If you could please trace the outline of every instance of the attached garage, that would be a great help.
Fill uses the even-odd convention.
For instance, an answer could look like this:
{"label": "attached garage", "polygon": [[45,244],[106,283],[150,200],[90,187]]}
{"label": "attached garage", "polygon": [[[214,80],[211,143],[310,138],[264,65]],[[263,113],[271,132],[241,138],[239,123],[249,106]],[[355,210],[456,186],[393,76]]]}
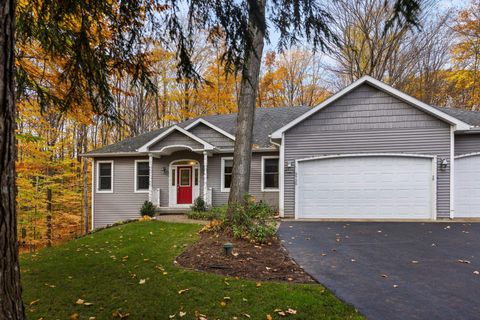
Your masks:
{"label": "attached garage", "polygon": [[295,218],[356,219],[434,219],[436,210],[436,187],[436,157],[428,155],[398,154],[354,154],[317,157],[297,160],[296,165],[297,178],[295,190]]}
{"label": "attached garage", "polygon": [[455,176],[455,185],[454,189],[455,199],[455,217],[459,218],[480,217],[480,153],[473,153],[455,157],[455,164],[454,168]]}

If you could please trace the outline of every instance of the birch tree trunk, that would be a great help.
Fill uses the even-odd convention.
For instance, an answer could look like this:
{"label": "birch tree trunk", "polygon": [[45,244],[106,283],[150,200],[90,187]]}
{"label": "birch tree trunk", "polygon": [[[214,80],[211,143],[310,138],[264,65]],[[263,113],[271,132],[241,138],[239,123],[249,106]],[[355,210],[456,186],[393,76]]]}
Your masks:
{"label": "birch tree trunk", "polygon": [[[233,208],[236,204],[244,204],[244,196],[249,191],[253,129],[256,101],[259,84],[259,75],[264,45],[265,31],[265,0],[249,0],[249,29],[253,39],[252,45],[247,47],[245,54],[245,61],[242,74],[235,139],[232,179],[229,197],[229,208]],[[229,215],[233,214],[232,210],[229,210]]]}
{"label": "birch tree trunk", "polygon": [[0,0],[0,46],[0,166],[0,319],[24,319],[24,308],[21,296],[20,273],[18,257],[18,248],[16,224],[16,206],[15,161],[16,156],[15,139],[15,117],[16,113],[15,106],[14,79],[14,46],[15,0]]}

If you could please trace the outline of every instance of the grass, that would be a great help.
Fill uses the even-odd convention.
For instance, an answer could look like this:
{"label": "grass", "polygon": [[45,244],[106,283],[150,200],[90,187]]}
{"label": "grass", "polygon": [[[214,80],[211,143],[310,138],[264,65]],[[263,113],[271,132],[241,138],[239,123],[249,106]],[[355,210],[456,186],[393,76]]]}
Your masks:
{"label": "grass", "polygon": [[[265,319],[268,313],[275,319],[363,319],[353,308],[343,303],[320,285],[305,285],[282,283],[263,283],[259,286],[253,281],[243,280],[196,272],[174,266],[173,260],[189,244],[196,240],[199,226],[150,221],[131,223],[104,230],[80,239],[73,240],[57,247],[44,249],[36,254],[21,254],[23,293],[28,319],[67,319],[72,316],[81,319],[111,319],[118,309],[121,314],[130,313],[129,319],[169,319],[170,315],[176,314],[175,319],[180,319],[179,311],[187,312],[181,319],[195,319],[195,311],[205,315],[210,319],[247,319],[246,313],[253,319]],[[297,314],[281,317],[273,312],[276,308],[283,309],[291,308],[297,310]],[[93,304],[88,306],[76,304],[78,298]],[[189,290],[179,294],[184,288]],[[139,284],[143,278],[145,283]]]}

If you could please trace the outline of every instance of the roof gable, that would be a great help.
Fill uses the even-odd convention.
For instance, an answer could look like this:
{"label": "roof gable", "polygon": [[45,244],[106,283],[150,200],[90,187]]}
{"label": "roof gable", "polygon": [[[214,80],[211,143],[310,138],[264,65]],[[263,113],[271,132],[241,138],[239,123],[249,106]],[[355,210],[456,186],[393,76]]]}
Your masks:
{"label": "roof gable", "polygon": [[[156,151],[161,151],[167,147],[180,146],[188,148],[193,150],[202,147],[206,150],[213,150],[215,147],[186,130],[176,125],[174,125],[162,133],[158,135],[136,150],[139,152],[146,152],[151,151],[151,148],[154,147]],[[165,144],[158,143],[175,132],[176,139],[173,139]]]}
{"label": "roof gable", "polygon": [[202,124],[206,126],[228,138],[234,141],[235,140],[235,136],[222,129],[215,125],[202,118],[199,118],[187,126],[186,125],[185,130],[192,131],[190,130],[196,127],[200,124]]}
{"label": "roof gable", "polygon": [[461,130],[467,130],[471,127],[466,123],[450,115],[424,103],[396,89],[368,76],[364,76],[329,98],[317,106],[313,108],[277,130],[271,134],[271,138],[276,139],[281,138],[283,133],[323,109],[327,107],[336,101],[360,86],[364,84],[367,84],[384,92],[406,103],[411,106],[419,109],[426,113],[452,125],[456,126],[456,129]]}

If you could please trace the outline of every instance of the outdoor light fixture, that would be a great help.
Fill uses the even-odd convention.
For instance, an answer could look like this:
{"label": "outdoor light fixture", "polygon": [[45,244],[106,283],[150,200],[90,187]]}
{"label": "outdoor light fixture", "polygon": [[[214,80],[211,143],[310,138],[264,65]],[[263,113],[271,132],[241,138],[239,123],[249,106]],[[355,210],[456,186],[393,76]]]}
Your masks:
{"label": "outdoor light fixture", "polygon": [[162,167],[162,170],[163,174],[167,174],[168,173],[168,169],[166,167]]}
{"label": "outdoor light fixture", "polygon": [[228,242],[224,244],[223,247],[225,255],[227,256],[231,255],[232,250],[233,248],[233,244],[229,242]]}
{"label": "outdoor light fixture", "polygon": [[442,170],[446,170],[448,163],[447,159],[444,158],[440,160],[440,169]]}

